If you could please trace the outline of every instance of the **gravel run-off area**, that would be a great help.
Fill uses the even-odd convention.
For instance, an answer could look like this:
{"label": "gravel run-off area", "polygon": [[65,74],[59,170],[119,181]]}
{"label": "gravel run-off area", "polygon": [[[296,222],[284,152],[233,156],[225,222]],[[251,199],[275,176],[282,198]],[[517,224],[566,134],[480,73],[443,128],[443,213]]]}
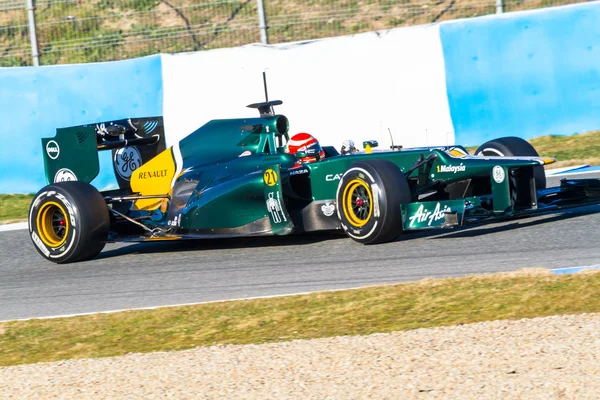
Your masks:
{"label": "gravel run-off area", "polygon": [[600,399],[600,314],[584,314],[510,321],[500,321],[355,337],[341,337],[259,345],[203,347],[187,351],[134,354],[113,358],[75,360],[0,368],[0,399],[334,399]]}

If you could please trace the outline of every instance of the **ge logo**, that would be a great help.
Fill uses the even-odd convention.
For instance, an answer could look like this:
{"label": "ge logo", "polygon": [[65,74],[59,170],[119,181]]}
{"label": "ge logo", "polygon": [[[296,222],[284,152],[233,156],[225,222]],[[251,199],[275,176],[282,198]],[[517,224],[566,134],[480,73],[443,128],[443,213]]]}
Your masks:
{"label": "ge logo", "polygon": [[276,185],[278,180],[277,173],[272,169],[267,169],[264,173],[263,177],[264,181],[265,184],[270,187]]}
{"label": "ge logo", "polygon": [[127,147],[119,149],[115,154],[114,161],[115,169],[117,173],[121,178],[125,180],[129,180],[134,170],[140,167],[142,163],[142,159],[140,153],[136,147]]}
{"label": "ge logo", "polygon": [[71,170],[66,168],[61,168],[63,169],[58,170],[54,178],[54,183],[72,181],[77,181],[77,177],[75,175]]}

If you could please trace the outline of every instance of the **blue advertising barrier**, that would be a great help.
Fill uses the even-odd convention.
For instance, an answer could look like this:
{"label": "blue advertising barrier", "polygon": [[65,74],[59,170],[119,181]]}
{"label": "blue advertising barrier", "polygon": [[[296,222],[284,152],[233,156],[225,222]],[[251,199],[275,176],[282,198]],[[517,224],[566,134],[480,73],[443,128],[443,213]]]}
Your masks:
{"label": "blue advertising barrier", "polygon": [[[148,57],[116,62],[20,68],[0,68],[0,193],[34,193],[46,184],[44,173],[41,138],[54,136],[56,127],[71,126],[123,118],[162,115],[162,85],[161,56]],[[92,184],[101,189],[117,183],[111,165],[110,152],[102,152],[100,158],[102,171]]]}
{"label": "blue advertising barrier", "polygon": [[457,144],[476,145],[495,137],[515,135],[526,139],[542,135],[579,133],[600,128],[600,3],[577,5],[443,23],[440,28],[445,64],[448,99]]}

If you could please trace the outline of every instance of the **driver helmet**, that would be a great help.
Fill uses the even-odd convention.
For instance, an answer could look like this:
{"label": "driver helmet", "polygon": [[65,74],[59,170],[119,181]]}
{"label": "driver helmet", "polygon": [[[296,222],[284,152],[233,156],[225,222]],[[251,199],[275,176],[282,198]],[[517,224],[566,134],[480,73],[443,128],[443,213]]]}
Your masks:
{"label": "driver helmet", "polygon": [[[318,161],[316,160],[325,158],[325,153],[318,141],[318,140],[308,133],[297,133],[291,137],[287,144],[287,149],[289,154],[296,155],[297,152],[302,152],[306,154],[306,156],[298,159],[299,162],[303,164]],[[316,158],[318,154],[319,158]]]}

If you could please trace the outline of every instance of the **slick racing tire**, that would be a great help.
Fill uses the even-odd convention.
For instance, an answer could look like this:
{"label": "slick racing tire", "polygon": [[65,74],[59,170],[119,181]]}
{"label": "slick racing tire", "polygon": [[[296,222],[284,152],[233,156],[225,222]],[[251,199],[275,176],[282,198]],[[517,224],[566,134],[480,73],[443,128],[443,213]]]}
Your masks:
{"label": "slick racing tire", "polygon": [[386,160],[371,160],[354,163],[343,175],[338,186],[336,197],[338,217],[346,234],[355,241],[365,244],[374,244],[392,241],[402,233],[402,221],[400,205],[409,203],[411,199],[409,186],[405,177],[396,164]]}
{"label": "slick racing tire", "polygon": [[66,263],[86,260],[95,257],[104,247],[108,237],[109,225],[109,216],[107,206],[102,196],[94,187],[87,183],[79,181],[67,181],[49,185],[40,190],[33,199],[29,212],[29,232],[35,248],[46,259],[56,263]]}
{"label": "slick racing tire", "polygon": [[[503,157],[518,156],[528,156],[535,157],[539,156],[533,146],[523,139],[518,137],[503,137],[489,141],[483,144],[475,151],[475,155],[480,156],[499,156]],[[534,176],[536,187],[536,189],[546,189],[546,179],[544,167],[541,165],[534,167]]]}

